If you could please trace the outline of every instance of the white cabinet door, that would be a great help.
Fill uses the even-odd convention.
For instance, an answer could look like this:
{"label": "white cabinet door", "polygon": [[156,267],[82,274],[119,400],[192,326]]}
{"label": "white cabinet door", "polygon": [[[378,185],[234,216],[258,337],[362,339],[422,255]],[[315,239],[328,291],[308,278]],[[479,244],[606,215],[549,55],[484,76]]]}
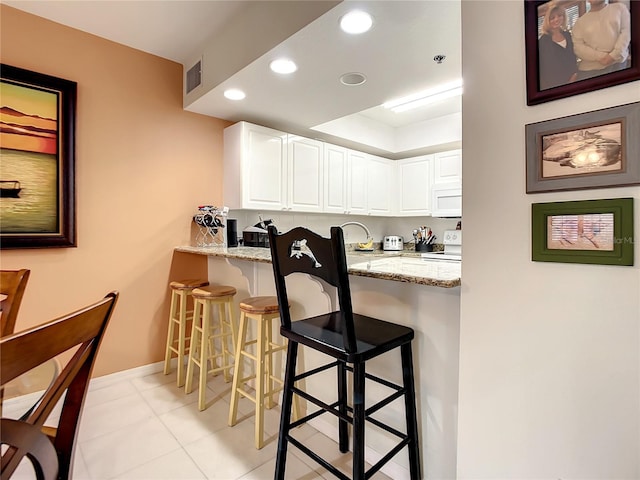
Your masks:
{"label": "white cabinet door", "polygon": [[324,212],[343,214],[347,212],[347,171],[348,161],[346,148],[330,144],[325,144],[324,155]]}
{"label": "white cabinet door", "polygon": [[243,122],[239,122],[225,129],[224,134],[224,164],[223,168],[224,182],[224,204],[232,208],[279,210],[286,206],[286,182],[287,150],[286,146],[287,134],[276,130]]}
{"label": "white cabinet door", "polygon": [[347,213],[352,214],[358,214],[365,215],[368,213],[367,200],[367,172],[368,156],[364,153],[352,150],[348,150],[347,191]]}
{"label": "white cabinet door", "polygon": [[398,203],[397,212],[399,216],[418,216],[431,215],[432,165],[433,159],[433,155],[427,155],[397,161],[397,201]]}
{"label": "white cabinet door", "polygon": [[434,156],[434,175],[433,184],[449,184],[456,183],[461,185],[462,179],[462,150],[454,150],[452,151],[436,153]]}
{"label": "white cabinet door", "polygon": [[370,215],[389,216],[393,214],[394,210],[396,165],[394,161],[379,157],[373,156],[369,156],[367,172],[368,177],[367,184],[368,196],[367,194],[368,210]]}
{"label": "white cabinet door", "polygon": [[462,217],[462,188],[456,183],[452,184],[443,184],[434,186],[433,193],[432,217]]}
{"label": "white cabinet door", "polygon": [[323,142],[293,135],[288,135],[288,160],[286,210],[305,212],[321,212],[323,207]]}

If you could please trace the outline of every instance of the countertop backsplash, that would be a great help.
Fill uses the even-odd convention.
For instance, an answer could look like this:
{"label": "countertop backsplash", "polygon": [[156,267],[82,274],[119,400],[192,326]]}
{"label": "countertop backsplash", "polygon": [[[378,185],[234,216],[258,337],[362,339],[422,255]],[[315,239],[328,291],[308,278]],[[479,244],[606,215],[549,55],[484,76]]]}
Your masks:
{"label": "countertop backsplash", "polygon": [[[357,221],[367,226],[370,231],[374,241],[374,250],[381,250],[384,236],[389,235],[399,235],[403,237],[405,251],[415,249],[412,231],[423,225],[430,227],[436,236],[434,247],[436,251],[442,248],[442,240],[445,230],[454,230],[460,218],[414,217],[388,217],[345,215],[336,215],[321,213],[311,213],[243,210],[230,210],[227,218],[237,218],[237,226],[238,236],[242,237],[242,232],[246,227],[254,225],[260,221],[260,216],[264,220],[271,219],[279,231],[286,231],[298,226],[304,226],[322,235],[329,236],[331,226],[340,225],[348,221]],[[366,241],[366,234],[362,229],[356,226],[346,226],[344,230],[345,243],[348,250],[360,242]]]}

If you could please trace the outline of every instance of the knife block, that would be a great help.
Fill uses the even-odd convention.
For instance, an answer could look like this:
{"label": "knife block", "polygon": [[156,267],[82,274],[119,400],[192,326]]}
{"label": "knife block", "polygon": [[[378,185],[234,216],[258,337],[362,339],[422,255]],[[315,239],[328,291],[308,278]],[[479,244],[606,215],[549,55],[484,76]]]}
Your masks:
{"label": "knife block", "polygon": [[433,250],[433,244],[428,244],[424,242],[417,242],[415,245],[415,251],[418,252],[432,252]]}

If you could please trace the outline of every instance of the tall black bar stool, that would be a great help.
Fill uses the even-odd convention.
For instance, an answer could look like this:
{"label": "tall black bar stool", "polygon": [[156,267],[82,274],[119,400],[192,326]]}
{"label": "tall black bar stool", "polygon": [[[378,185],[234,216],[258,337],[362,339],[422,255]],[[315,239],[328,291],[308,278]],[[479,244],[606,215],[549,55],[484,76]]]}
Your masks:
{"label": "tall black bar stool", "polygon": [[[331,238],[325,238],[303,227],[298,227],[279,235],[275,227],[270,226],[268,232],[281,320],[281,335],[288,339],[285,379],[277,450],[275,480],[284,480],[287,450],[290,443],[340,479],[363,480],[370,477],[406,446],[409,456],[410,476],[412,480],[421,478],[414,380],[411,343],[415,335],[412,328],[353,313],[342,228],[331,227]],[[352,477],[347,476],[291,435],[292,429],[313,418],[327,412],[339,418],[339,450],[345,454],[349,448],[348,424],[352,424],[353,446],[353,466]],[[305,273],[323,280],[336,289],[339,306],[338,310],[292,322],[288,305],[286,277],[293,273]],[[367,421],[398,437],[399,441],[383,458],[365,472],[365,425]],[[336,366],[338,400],[328,404],[295,386],[295,382],[327,370]],[[365,362],[400,347],[403,385],[398,385],[366,372]],[[404,397],[406,424],[406,434],[374,418],[374,413],[400,397]],[[299,344],[323,353],[336,360],[309,371],[296,374],[296,364]],[[379,383],[393,391],[389,396],[369,407],[365,407],[365,379]],[[291,408],[294,393],[320,408],[297,421],[291,421]],[[353,387],[350,403],[347,392],[347,371],[353,374]]]}

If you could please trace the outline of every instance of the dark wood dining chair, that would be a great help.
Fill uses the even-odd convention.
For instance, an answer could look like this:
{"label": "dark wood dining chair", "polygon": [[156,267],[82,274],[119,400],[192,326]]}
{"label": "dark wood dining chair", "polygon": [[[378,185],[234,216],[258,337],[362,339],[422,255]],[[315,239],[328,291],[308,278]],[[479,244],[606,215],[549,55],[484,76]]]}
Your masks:
{"label": "dark wood dining chair", "polygon": [[[370,477],[406,446],[408,450],[410,479],[421,479],[414,379],[413,375],[412,344],[414,330],[409,327],[354,313],[352,305],[343,234],[341,227],[331,227],[331,238],[323,237],[303,227],[297,227],[281,235],[270,225],[268,232],[281,321],[280,335],[288,339],[288,345],[275,474],[275,480],[284,480],[288,444],[294,446],[340,479],[363,480]],[[352,425],[352,477],[348,476],[290,434],[294,428],[327,412],[338,418],[339,452],[346,453],[349,449],[348,425]],[[337,293],[339,308],[317,316],[291,321],[286,277],[295,273],[304,273],[323,281]],[[397,444],[365,472],[365,421],[397,437]],[[336,367],[337,385],[337,400],[329,404],[296,386],[295,382],[326,371]],[[401,364],[397,366],[401,373],[404,385],[398,385],[366,371],[366,362],[397,348],[400,348]],[[406,429],[404,433],[375,418],[373,414],[400,397],[404,399]],[[333,359],[329,363],[305,372],[295,373],[299,345],[322,353]],[[376,382],[393,392],[373,405],[365,406],[365,380]],[[292,423],[291,416],[293,394],[298,395],[320,409]],[[352,373],[352,389],[349,396],[347,388],[347,371]]]}
{"label": "dark wood dining chair", "polygon": [[26,286],[30,275],[30,270],[25,269],[19,270],[0,270],[0,294],[6,295],[6,299],[2,300],[1,307],[2,312],[0,316],[0,337],[8,335],[14,332],[15,325],[18,313]]}
{"label": "dark wood dining chair", "polygon": [[[57,453],[52,443],[46,435],[36,426],[23,421],[4,418],[0,420],[0,429],[2,437],[2,443],[9,448],[13,448],[22,453],[31,461],[37,480],[56,480],[58,475],[58,462]],[[2,480],[8,479],[13,472],[7,471],[5,477],[5,471],[3,467],[2,476]]]}
{"label": "dark wood dining chair", "polygon": [[[48,436],[57,453],[59,469],[57,478],[65,480],[71,478],[77,433],[91,374],[102,339],[118,298],[118,292],[111,292],[102,300],[75,312],[35,327],[0,338],[0,383],[3,385],[35,367],[54,358],[63,353],[69,351],[73,353],[56,378],[46,390],[31,413],[20,421],[37,428]],[[12,446],[2,454],[1,473],[3,480],[11,476],[23,458],[28,452],[18,446],[25,440],[12,438]],[[57,427],[43,426],[55,406],[63,396],[62,408]],[[5,443],[5,428],[0,433],[0,440]]]}

